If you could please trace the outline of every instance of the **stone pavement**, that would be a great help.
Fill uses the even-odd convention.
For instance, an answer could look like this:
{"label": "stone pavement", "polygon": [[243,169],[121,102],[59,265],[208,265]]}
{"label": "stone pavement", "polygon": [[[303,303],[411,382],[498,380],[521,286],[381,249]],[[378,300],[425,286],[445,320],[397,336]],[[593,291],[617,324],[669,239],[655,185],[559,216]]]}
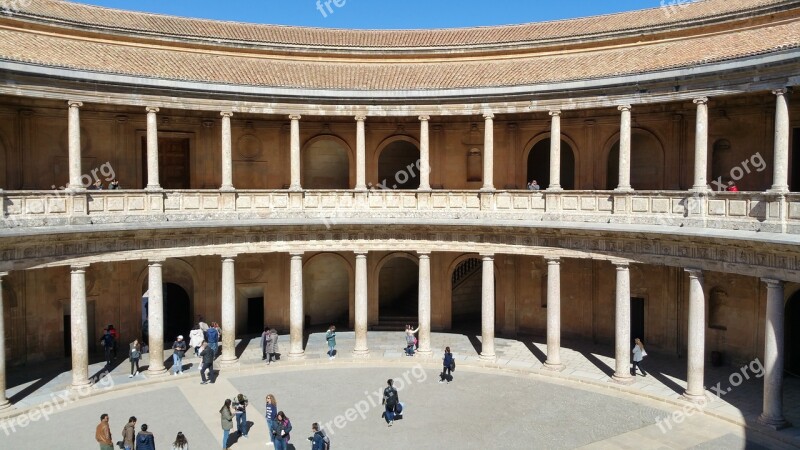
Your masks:
{"label": "stone pavement", "polygon": [[[339,357],[328,362],[323,332],[309,335],[304,360],[288,361],[284,359],[267,367],[262,361],[257,339],[238,343],[239,363],[223,370],[217,384],[200,386],[195,358],[186,358],[185,375],[129,379],[127,362],[118,366],[90,392],[73,394],[73,400],[56,404],[58,410],[48,423],[64,422],[64,428],[96,426],[99,404],[112,414],[112,430],[117,436],[129,414],[146,417],[152,430],[156,422],[193,435],[193,442],[217,442],[220,436],[218,411],[222,401],[240,390],[250,396],[256,410],[262,411],[265,389],[278,394],[279,404],[290,415],[310,415],[302,424],[300,436],[305,436],[311,421],[341,415],[344,408],[366,398],[366,393],[382,387],[384,366],[401,374],[418,367],[427,373],[426,390],[433,386],[443,347],[449,345],[457,358],[456,382],[449,388],[458,393],[438,402],[424,394],[412,403],[417,418],[423,409],[439,411],[414,437],[403,434],[398,442],[417,446],[419,436],[447,435],[450,428],[464,431],[463,423],[489,421],[486,426],[492,427],[493,419],[481,418],[483,411],[499,417],[511,427],[502,431],[513,442],[504,442],[503,448],[642,448],[657,444],[665,448],[728,448],[748,442],[748,447],[780,448],[779,442],[800,447],[800,436],[795,428],[775,432],[753,425],[761,406],[761,380],[757,363],[744,369],[707,367],[706,382],[711,387],[720,381],[721,398],[709,391],[709,401],[704,410],[709,414],[675,413],[688,404],[679,398],[684,386],[685,360],[649,352],[645,368],[650,374],[625,387],[609,381],[613,365],[613,348],[578,342],[563,341],[562,359],[567,368],[558,374],[542,368],[546,346],[538,338],[496,339],[497,363],[486,364],[478,360],[480,338],[472,335],[432,333],[433,358],[403,357],[404,338],[401,332],[369,332],[369,359],[353,359],[350,355],[354,342],[352,332],[337,333]],[[0,412],[0,417],[26,407],[56,400],[70,382],[70,372],[42,369],[42,376],[19,383],[22,373],[10,372],[8,396],[14,400],[17,410]],[[790,378],[786,380],[785,410],[788,421],[800,424],[800,381]],[[358,425],[340,431],[337,439],[350,445],[341,448],[366,448],[375,433]],[[266,441],[262,416],[251,412],[250,420],[260,437],[236,441],[234,449],[263,448]],[[458,448],[484,448],[478,442],[491,446],[492,441],[479,433],[465,440],[457,435],[446,438],[463,442]],[[4,440],[22,438],[31,427],[7,435],[0,427],[0,447]],[[542,402],[555,389],[562,389],[563,396]],[[587,439],[573,439],[571,428],[577,434],[581,426]],[[485,397],[476,407],[469,399],[477,393]],[[282,335],[280,343],[283,350],[288,350],[288,339]],[[602,400],[589,408],[595,395]],[[163,446],[168,439],[161,433],[159,441]],[[308,414],[309,408],[321,412],[315,416]],[[309,444],[293,439],[299,448]],[[37,432],[36,436],[43,439],[48,433]],[[102,364],[94,364],[91,369],[100,370]],[[325,398],[332,395],[342,397],[335,400]],[[473,391],[464,388],[474,382]],[[631,427],[618,427],[618,421]]]}

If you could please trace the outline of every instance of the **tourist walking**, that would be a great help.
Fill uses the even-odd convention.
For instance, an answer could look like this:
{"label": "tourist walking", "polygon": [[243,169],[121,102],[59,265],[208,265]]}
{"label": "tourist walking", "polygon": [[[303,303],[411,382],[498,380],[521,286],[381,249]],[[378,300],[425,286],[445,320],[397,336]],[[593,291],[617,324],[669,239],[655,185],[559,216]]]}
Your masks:
{"label": "tourist walking", "polygon": [[178,432],[175,440],[172,445],[172,450],[189,450],[188,441],[185,436],[182,432]]}
{"label": "tourist walking", "polygon": [[267,347],[270,340],[270,331],[269,327],[264,327],[261,337],[262,360],[266,360],[267,358]]}
{"label": "tourist walking", "polygon": [[274,444],[275,450],[286,450],[290,439],[290,434],[292,427],[290,420],[286,416],[283,411],[279,411],[276,417],[273,433],[275,436]]}
{"label": "tourist walking", "polygon": [[393,386],[393,380],[389,379],[387,382],[388,386],[384,390],[382,403],[385,407],[384,418],[386,421],[388,426],[391,427],[393,423],[395,414],[395,410],[399,402],[397,390]]}
{"label": "tourist walking", "polygon": [[335,351],[336,341],[335,326],[331,325],[328,330],[326,334],[326,339],[329,348],[328,355],[331,360],[335,358]]}
{"label": "tourist walking", "polygon": [[129,358],[131,366],[131,372],[128,378],[132,378],[139,374],[139,363],[141,356],[141,346],[137,338],[129,346]]}
{"label": "tourist walking", "polygon": [[113,364],[113,352],[114,340],[108,329],[109,328],[104,328],[104,332],[102,337],[101,337],[100,341],[103,346],[106,365],[109,369]]}
{"label": "tourist walking", "polygon": [[135,446],[136,450],[155,450],[155,445],[154,436],[152,432],[148,431],[148,425],[144,423],[141,427],[141,430],[137,436]]}
{"label": "tourist walking", "polygon": [[207,342],[213,353],[215,358],[217,354],[219,339],[220,339],[220,334],[219,329],[215,327],[215,323],[212,322],[212,326],[208,328],[207,333]]}
{"label": "tourist walking", "polygon": [[319,424],[315,422],[312,425],[312,429],[313,435],[308,438],[312,445],[312,450],[327,450],[329,447],[329,440],[326,435],[325,432],[320,429]]}
{"label": "tourist walking", "polygon": [[110,419],[107,413],[100,416],[100,422],[96,428],[96,434],[95,438],[99,445],[100,450],[113,450],[113,442],[110,430],[109,421]]}
{"label": "tourist walking", "polygon": [[231,409],[231,399],[226,399],[223,406],[220,410],[221,420],[221,426],[223,431],[222,444],[222,450],[228,449],[228,440],[230,431],[233,427],[233,415]]}
{"label": "tourist walking", "polygon": [[[209,345],[204,341],[203,341],[201,345],[201,350],[200,355],[202,362],[200,369],[202,384],[206,384],[209,382],[214,385],[214,371],[213,367],[214,355],[213,351]],[[207,380],[205,374],[207,369],[209,373]]]}
{"label": "tourist walking", "polygon": [[273,359],[277,360],[278,346],[278,336],[277,332],[274,328],[270,330],[270,334],[269,341],[267,344],[267,364],[269,364]]}
{"label": "tourist walking", "polygon": [[235,413],[236,425],[239,436],[248,438],[248,430],[246,409],[248,405],[248,401],[247,397],[240,393],[232,400],[233,408]]}
{"label": "tourist walking", "polygon": [[112,354],[114,359],[116,359],[118,354],[118,350],[119,334],[115,328],[113,324],[109,324],[108,327],[109,334],[112,336],[113,341]]}
{"label": "tourist walking", "polygon": [[178,335],[176,342],[175,340],[172,347],[173,351],[173,375],[183,374],[182,365],[182,361],[184,356],[187,349],[187,345],[182,335]]}
{"label": "tourist walking", "polygon": [[135,428],[137,420],[136,416],[130,416],[128,423],[124,427],[122,433],[123,450],[133,450],[136,434]]}
{"label": "tourist walking", "polygon": [[204,339],[204,335],[198,324],[194,329],[190,331],[189,336],[189,346],[194,350],[194,354],[197,358],[199,355],[200,346]]}
{"label": "tourist walking", "polygon": [[641,365],[643,358],[648,355],[645,350],[642,342],[639,338],[635,338],[635,342],[634,346],[632,350],[633,354],[632,371],[632,375],[636,377],[636,369],[638,368],[641,372],[643,377],[646,377],[647,375]]}
{"label": "tourist walking", "polygon": [[268,436],[274,447],[275,444],[275,438],[273,432],[275,428],[275,421],[278,413],[276,400],[273,394],[268,394],[266,397],[265,417],[267,425]]}
{"label": "tourist walking", "polygon": [[450,383],[453,379],[452,375],[452,371],[454,366],[454,359],[449,347],[448,345],[445,349],[443,360],[443,369],[440,378],[439,383],[445,382]]}

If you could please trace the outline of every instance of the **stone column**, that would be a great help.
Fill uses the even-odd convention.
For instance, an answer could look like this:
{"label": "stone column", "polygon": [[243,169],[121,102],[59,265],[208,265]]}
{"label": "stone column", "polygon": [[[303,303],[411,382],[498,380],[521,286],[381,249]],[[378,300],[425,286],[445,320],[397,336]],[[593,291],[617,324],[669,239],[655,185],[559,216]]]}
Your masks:
{"label": "stone column", "polygon": [[429,116],[419,116],[420,124],[420,162],[419,166],[420,182],[419,190],[430,190],[431,188],[429,179],[430,171],[429,139]]}
{"label": "stone column", "polygon": [[631,364],[630,360],[631,350],[630,307],[630,275],[628,263],[615,263],[616,269],[616,290],[615,313],[615,372],[611,379],[620,383],[632,383],[634,380],[631,374]]}
{"label": "stone column", "polygon": [[494,191],[493,180],[493,150],[494,146],[493,131],[493,123],[494,115],[490,111],[489,113],[484,114],[485,124],[484,142],[483,161],[483,178],[484,182],[482,190],[489,191]]}
{"label": "stone column", "polygon": [[705,301],[703,287],[703,275],[701,269],[685,269],[689,274],[690,281],[689,300],[688,339],[687,362],[687,387],[683,396],[691,401],[705,401],[704,385],[705,339]]}
{"label": "stone column", "polygon": [[147,176],[148,182],[145,190],[160,190],[159,171],[158,140],[157,123],[157,118],[156,114],[160,109],[156,107],[147,107],[147,135],[146,139],[147,147],[146,151],[147,155]]}
{"label": "stone column", "polygon": [[235,254],[222,256],[221,304],[222,338],[222,352],[220,362],[223,365],[230,365],[237,362],[237,358],[235,349],[236,321],[235,269]]}
{"label": "stone column", "polygon": [[480,356],[480,360],[493,361],[496,359],[494,342],[495,302],[494,265],[494,254],[490,255],[482,255],[482,350]]}
{"label": "stone column", "polygon": [[79,108],[83,106],[83,103],[78,101],[68,101],[68,150],[69,172],[69,179],[68,188],[72,191],[79,191],[85,189],[81,179],[82,174],[81,159],[81,147],[80,124]]}
{"label": "stone column", "polygon": [[302,252],[291,253],[290,272],[290,344],[289,359],[296,359],[304,357],[303,340],[303,323],[304,319],[303,302],[303,278],[302,271],[303,269]]}
{"label": "stone column", "polygon": [[357,126],[356,139],[356,185],[354,189],[363,191],[367,189],[366,184],[366,154],[365,131],[365,125],[366,115],[357,115],[355,118]]}
{"label": "stone column", "polygon": [[72,388],[79,388],[90,384],[89,377],[88,324],[85,274],[89,264],[71,265],[71,299],[70,308],[71,332]]}
{"label": "stone column", "polygon": [[619,150],[619,182],[616,191],[631,191],[632,189],[630,182],[631,162],[631,105],[622,105],[617,108],[621,111],[620,139]]}
{"label": "stone column", "polygon": [[692,191],[699,192],[705,192],[709,191],[707,178],[708,140],[708,109],[707,104],[708,100],[705,96],[700,98],[694,99],[694,103],[697,105],[695,143],[694,182]]}
{"label": "stone column", "polygon": [[428,357],[432,355],[431,344],[431,332],[430,328],[431,318],[431,265],[429,252],[418,252],[419,258],[419,277],[418,299],[419,303],[418,307],[419,319],[419,344],[417,354]]}
{"label": "stone column", "polygon": [[552,118],[551,123],[550,150],[550,180],[548,188],[545,190],[552,191],[558,191],[562,190],[560,183],[561,129],[561,110],[551,110],[549,113]]}
{"label": "stone column", "polygon": [[355,252],[356,261],[355,268],[355,312],[354,316],[355,328],[355,344],[353,352],[354,356],[367,356],[369,352],[367,341],[368,317],[368,291],[367,268],[367,253]]}
{"label": "stone column", "polygon": [[[789,143],[790,133],[788,105],[786,99],[786,88],[772,91],[776,98],[776,103],[775,120],[773,184],[770,190],[772,192],[788,192]],[[795,162],[795,164],[800,164],[800,162]]]}
{"label": "stone column", "polygon": [[289,115],[289,119],[291,120],[290,131],[290,185],[289,189],[296,191],[302,190],[300,179],[301,179],[300,156],[300,144],[299,125],[300,115]]}
{"label": "stone column", "polygon": [[165,260],[150,260],[148,267],[148,328],[149,364],[147,372],[148,375],[163,375],[167,373],[164,363],[164,337],[163,292],[163,286],[162,265]]}
{"label": "stone column", "polygon": [[783,415],[782,389],[784,365],[784,282],[780,280],[762,279],[768,286],[766,316],[764,364],[765,372],[764,379],[763,412],[758,419],[759,423],[775,429],[781,429],[789,426]]}
{"label": "stone column", "polygon": [[560,299],[561,301],[560,282],[560,258],[546,258],[548,267],[547,290],[547,358],[543,367],[554,370],[562,370],[564,366],[561,361],[560,356],[560,330],[561,310]]}
{"label": "stone column", "polygon": [[6,396],[6,365],[5,342],[4,317],[5,317],[4,306],[3,291],[2,286],[3,278],[7,276],[8,272],[0,272],[0,411],[1,411],[12,406]]}
{"label": "stone column", "polygon": [[220,113],[222,117],[221,135],[221,147],[222,155],[221,159],[222,167],[222,180],[220,190],[223,191],[230,191],[234,190],[233,181],[232,157],[231,122],[232,112],[228,111],[224,111]]}

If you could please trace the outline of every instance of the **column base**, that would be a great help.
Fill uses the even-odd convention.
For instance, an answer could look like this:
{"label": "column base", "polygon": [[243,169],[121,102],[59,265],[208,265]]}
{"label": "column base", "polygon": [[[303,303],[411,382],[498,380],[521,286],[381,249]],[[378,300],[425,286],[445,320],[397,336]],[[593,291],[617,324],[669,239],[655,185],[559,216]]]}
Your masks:
{"label": "column base", "polygon": [[369,349],[354,349],[352,352],[352,356],[355,358],[365,358],[369,357],[370,353]]}
{"label": "column base", "polygon": [[298,186],[290,186],[288,189],[289,191],[294,192],[302,192],[303,190],[301,186],[297,185]]}
{"label": "column base", "polygon": [[305,358],[305,354],[304,350],[299,352],[290,352],[288,355],[288,359],[291,360],[298,360],[303,359]]}
{"label": "column base", "polygon": [[788,185],[784,185],[778,186],[774,185],[769,189],[768,188],[767,193],[784,194],[789,193],[789,187]]}
{"label": "column base", "polygon": [[702,194],[707,194],[712,192],[712,191],[707,185],[703,185],[701,186],[694,186],[688,191],[690,192]]}
{"label": "column base", "polygon": [[418,350],[415,352],[415,356],[418,356],[422,358],[430,358],[434,355],[433,354],[432,350]]}
{"label": "column base", "polygon": [[543,368],[553,371],[559,371],[557,372],[563,371],[566,367],[564,364],[560,363],[551,363],[546,361],[543,366]]}
{"label": "column base", "polygon": [[65,187],[65,192],[70,193],[84,193],[88,190],[82,185],[77,186],[70,186],[72,185]]}
{"label": "column base", "polygon": [[227,358],[226,359],[224,356],[219,359],[219,363],[221,367],[230,367],[238,364],[239,360],[237,357]]}
{"label": "column base", "polygon": [[145,187],[145,191],[151,191],[149,192],[159,191],[163,191],[163,188],[159,185],[148,185]]}
{"label": "column base", "polygon": [[627,374],[625,375],[619,375],[615,374],[611,376],[611,381],[615,383],[620,384],[627,385],[632,384],[635,382],[635,378],[632,376]]}
{"label": "column base", "polygon": [[492,362],[496,361],[496,354],[492,353],[493,354],[489,354],[481,353],[479,357],[480,360],[483,361],[488,362]]}
{"label": "column base", "polygon": [[627,193],[632,192],[635,190],[630,186],[626,186],[624,187],[618,187],[614,189],[614,192],[619,193]]}
{"label": "column base", "polygon": [[484,192],[495,192],[495,188],[492,186],[486,187],[488,186],[485,186],[479,189],[481,190],[479,191]]}
{"label": "column base", "polygon": [[234,186],[230,185],[231,186],[224,186],[220,187],[219,191],[222,192],[235,192],[236,188],[235,190]]}
{"label": "column base", "polygon": [[774,430],[779,430],[791,427],[793,425],[788,422],[782,417],[778,418],[774,418],[768,417],[762,414],[757,418],[757,423],[764,426]]}
{"label": "column base", "polygon": [[147,369],[149,370],[145,371],[145,375],[149,377],[156,377],[165,376],[169,373],[165,367],[160,367],[162,368]]}
{"label": "column base", "polygon": [[10,408],[13,406],[11,402],[7,399],[0,401],[0,411],[6,409]]}
{"label": "column base", "polygon": [[681,397],[686,400],[693,403],[704,403],[708,401],[708,400],[705,394],[691,394],[687,392],[684,392]]}
{"label": "column base", "polygon": [[69,385],[69,389],[74,391],[83,389],[92,385],[91,380],[87,379],[88,380],[74,381]]}

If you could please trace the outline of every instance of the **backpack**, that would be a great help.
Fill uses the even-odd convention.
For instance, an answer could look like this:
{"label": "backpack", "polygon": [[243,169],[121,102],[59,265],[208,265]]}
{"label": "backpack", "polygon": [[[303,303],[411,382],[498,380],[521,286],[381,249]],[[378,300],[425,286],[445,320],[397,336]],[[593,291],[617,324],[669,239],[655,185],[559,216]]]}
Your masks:
{"label": "backpack", "polygon": [[320,430],[321,434],[323,438],[323,449],[326,450],[330,450],[331,446],[330,445],[330,440],[324,430]]}

